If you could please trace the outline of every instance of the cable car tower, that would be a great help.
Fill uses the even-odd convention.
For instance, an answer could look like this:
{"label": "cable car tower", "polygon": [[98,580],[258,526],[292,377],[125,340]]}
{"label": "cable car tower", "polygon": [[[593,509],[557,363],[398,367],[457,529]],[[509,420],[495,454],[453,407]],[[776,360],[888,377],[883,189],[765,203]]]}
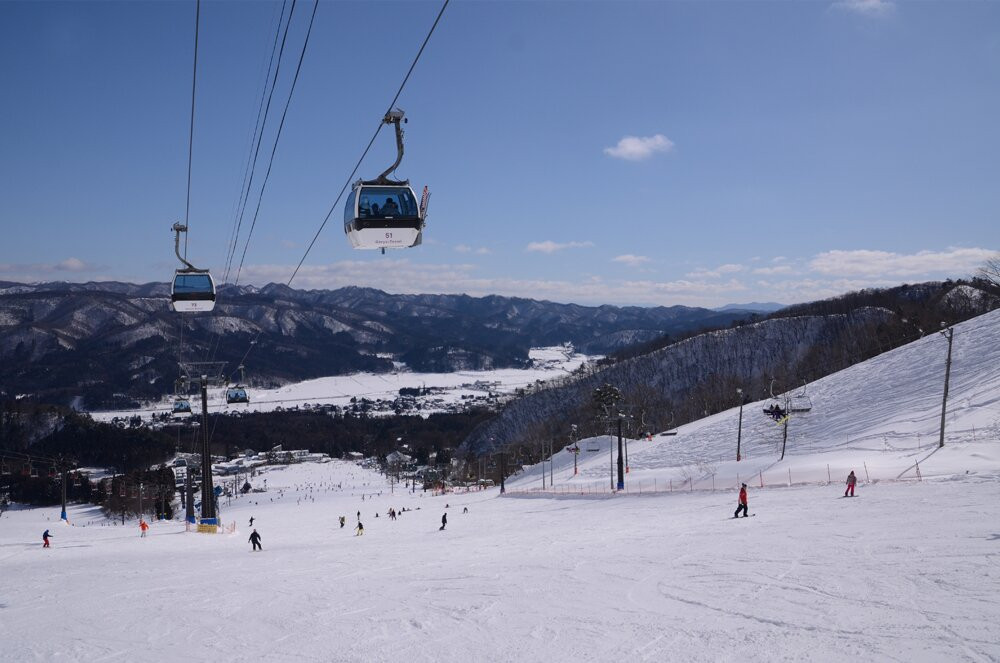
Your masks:
{"label": "cable car tower", "polygon": [[404,152],[402,123],[406,123],[405,114],[400,108],[388,112],[382,120],[383,124],[392,124],[395,130],[397,157],[393,164],[373,180],[359,180],[355,182],[345,205],[344,228],[353,248],[360,249],[381,249],[384,254],[386,248],[409,248],[421,244],[430,195],[428,188],[424,187],[419,206],[408,180],[393,180],[388,178],[401,163]]}
{"label": "cable car tower", "polygon": [[183,313],[200,312],[208,312],[214,310],[216,299],[216,287],[209,270],[196,268],[183,257],[180,252],[180,233],[187,233],[187,226],[178,222],[173,224],[172,228],[175,233],[175,254],[184,267],[176,270],[171,289],[171,306],[174,311]]}

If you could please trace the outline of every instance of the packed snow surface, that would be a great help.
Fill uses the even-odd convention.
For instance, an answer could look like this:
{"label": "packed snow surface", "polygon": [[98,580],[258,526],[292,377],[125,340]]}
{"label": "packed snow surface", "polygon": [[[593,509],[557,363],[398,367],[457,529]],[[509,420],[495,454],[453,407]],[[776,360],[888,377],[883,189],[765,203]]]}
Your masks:
{"label": "packed snow surface", "polygon": [[[73,508],[70,527],[58,523],[58,508],[17,510],[0,517],[0,659],[7,661],[232,661],[253,659],[271,661],[749,661],[804,660],[984,661],[1000,659],[1000,531],[995,514],[1000,475],[982,473],[956,479],[861,485],[856,498],[841,498],[841,485],[750,490],[750,518],[733,520],[734,493],[696,491],[648,496],[498,498],[497,490],[437,497],[391,489],[380,475],[343,461],[269,469],[251,482],[269,490],[222,504],[222,520],[238,524],[236,534],[190,534],[178,522],[154,522],[149,537],[141,540],[136,522],[110,527],[93,508]],[[249,517],[262,537],[263,553],[249,551]],[[52,549],[42,549],[40,537],[46,527],[53,532]],[[385,514],[390,507],[411,509],[392,522]],[[358,510],[365,527],[364,537],[353,534]],[[439,531],[442,514],[448,512],[447,529]]]}

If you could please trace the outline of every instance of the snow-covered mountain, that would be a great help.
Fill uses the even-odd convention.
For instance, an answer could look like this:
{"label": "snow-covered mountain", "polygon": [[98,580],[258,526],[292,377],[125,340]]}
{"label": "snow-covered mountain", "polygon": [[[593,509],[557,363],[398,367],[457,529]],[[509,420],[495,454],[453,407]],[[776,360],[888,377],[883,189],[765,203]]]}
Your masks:
{"label": "snow-covered mountain", "polygon": [[46,402],[70,403],[81,398],[91,408],[159,396],[169,391],[178,375],[177,360],[224,360],[233,372],[254,340],[258,340],[246,362],[249,373],[259,382],[274,384],[361,371],[388,372],[403,363],[413,371],[436,372],[527,367],[529,349],[571,342],[583,353],[601,354],[663,335],[728,324],[742,315],[688,307],[588,307],[497,296],[478,298],[450,295],[394,295],[368,288],[301,291],[272,283],[264,288],[222,286],[214,314],[182,316],[169,311],[167,284],[90,283],[86,284],[56,283],[33,285],[0,283],[0,357],[5,369],[0,376],[0,393],[33,395]]}

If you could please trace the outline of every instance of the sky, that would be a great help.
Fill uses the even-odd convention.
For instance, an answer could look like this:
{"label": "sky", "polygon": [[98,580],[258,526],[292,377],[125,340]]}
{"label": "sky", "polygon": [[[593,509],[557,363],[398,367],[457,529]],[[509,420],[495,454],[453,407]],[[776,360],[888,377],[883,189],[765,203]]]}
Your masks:
{"label": "sky", "polygon": [[[297,288],[374,287],[395,293],[501,294],[584,304],[718,306],[733,302],[800,302],[862,288],[969,276],[1000,247],[1000,3],[849,0],[822,2],[451,2],[397,102],[407,113],[406,153],[397,175],[433,192],[422,246],[380,254],[352,249],[342,229],[343,201],[336,201],[441,7],[439,2],[320,2],[252,235],[245,245],[275,135],[313,10],[312,1],[296,1],[235,255],[241,284],[287,283],[300,260],[306,259],[290,285]],[[196,3],[176,2],[0,2],[0,281],[167,281],[177,267],[170,225],[185,218]],[[205,2],[200,13],[189,220],[189,260],[223,280],[281,2]],[[396,157],[392,133],[382,132],[358,173],[373,178]],[[306,248],[333,209],[311,252]]]}

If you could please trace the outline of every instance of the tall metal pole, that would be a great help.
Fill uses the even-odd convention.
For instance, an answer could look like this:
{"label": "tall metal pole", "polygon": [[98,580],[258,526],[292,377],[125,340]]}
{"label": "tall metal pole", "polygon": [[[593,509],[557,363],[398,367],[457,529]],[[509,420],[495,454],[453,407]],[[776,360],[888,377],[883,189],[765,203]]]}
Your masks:
{"label": "tall metal pole", "polygon": [[61,497],[61,520],[68,522],[66,505],[67,501],[67,486],[68,474],[64,466],[61,473],[62,478]]}
{"label": "tall metal pole", "polygon": [[506,472],[505,459],[505,451],[502,450],[500,460],[500,494],[505,494],[505,476]]}
{"label": "tall metal pole", "polygon": [[622,419],[619,415],[618,422],[618,454],[617,467],[618,473],[617,490],[624,490],[624,464],[623,449],[622,426]]}
{"label": "tall metal pole", "polygon": [[946,416],[946,411],[949,387],[953,337],[954,329],[950,328],[940,333],[948,339],[948,350],[946,364],[946,369],[940,427],[939,449],[943,447],[944,443]]}
{"label": "tall metal pole", "polygon": [[202,451],[202,475],[201,479],[202,489],[201,521],[206,524],[216,525],[216,517],[209,438],[207,391],[208,385],[208,379],[206,375],[201,375],[202,422],[202,436],[203,440]]}
{"label": "tall metal pole", "polygon": [[184,489],[186,498],[185,511],[185,517],[187,522],[192,524],[196,523],[194,507],[194,489],[192,475],[193,468],[189,466],[186,472]]}
{"label": "tall metal pole", "polygon": [[789,406],[786,401],[785,406],[786,411],[785,418],[783,425],[783,436],[782,451],[780,460],[783,460],[785,453],[786,446],[787,440],[788,428],[788,424],[789,416],[787,410]]}
{"label": "tall metal pole", "polygon": [[550,487],[554,487],[554,470],[553,466],[554,456],[554,442],[551,438],[549,441],[549,458],[550,480]]}
{"label": "tall metal pole", "polygon": [[737,394],[740,402],[739,409],[738,439],[737,442],[737,450],[736,459],[738,463],[741,459],[741,439],[742,417],[743,397],[741,388],[737,388]]}

